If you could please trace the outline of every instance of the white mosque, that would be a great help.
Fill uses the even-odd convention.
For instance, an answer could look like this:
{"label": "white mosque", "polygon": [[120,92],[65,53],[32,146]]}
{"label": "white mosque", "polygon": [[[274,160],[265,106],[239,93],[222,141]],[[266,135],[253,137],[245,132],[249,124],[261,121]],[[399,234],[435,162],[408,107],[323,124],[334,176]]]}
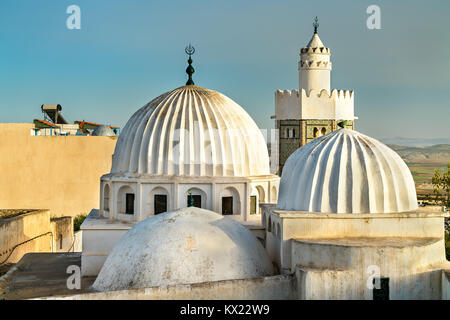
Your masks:
{"label": "white mosque", "polygon": [[[450,264],[445,258],[444,235],[444,213],[429,213],[418,210],[414,182],[407,166],[395,152],[380,142],[348,128],[334,128],[294,151],[285,162],[281,178],[270,174],[267,147],[263,137],[255,123],[242,107],[221,93],[193,85],[192,49],[188,47],[188,81],[186,85],[161,95],[137,111],[128,121],[117,142],[110,173],[100,177],[100,211],[89,215],[81,227],[83,232],[82,275],[97,276],[91,292],[67,297],[73,299],[450,299]],[[327,121],[354,120],[352,100],[345,115],[326,113]],[[323,70],[301,69],[303,79],[320,79]],[[327,107],[313,99],[306,106],[312,110]],[[316,30],[311,43],[321,43]],[[324,93],[311,91],[309,97]]]}

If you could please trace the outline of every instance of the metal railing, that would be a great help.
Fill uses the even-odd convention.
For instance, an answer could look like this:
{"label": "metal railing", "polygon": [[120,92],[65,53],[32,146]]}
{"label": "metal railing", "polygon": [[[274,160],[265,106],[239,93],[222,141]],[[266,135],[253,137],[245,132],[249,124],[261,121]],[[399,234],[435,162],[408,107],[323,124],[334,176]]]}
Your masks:
{"label": "metal railing", "polygon": [[54,251],[53,248],[53,233],[50,231],[45,233],[29,239],[20,243],[15,245],[11,250],[9,254],[6,258],[6,259],[0,262],[0,266],[6,263],[13,253],[16,248],[24,244],[32,241],[43,236],[50,234],[52,238],[51,244],[52,252]]}

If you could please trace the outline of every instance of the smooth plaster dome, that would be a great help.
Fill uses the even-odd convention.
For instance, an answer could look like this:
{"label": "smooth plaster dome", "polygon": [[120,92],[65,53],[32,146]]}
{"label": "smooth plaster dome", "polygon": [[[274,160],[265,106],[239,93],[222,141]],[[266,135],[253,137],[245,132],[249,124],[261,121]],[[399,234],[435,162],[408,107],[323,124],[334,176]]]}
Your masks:
{"label": "smooth plaster dome", "polygon": [[269,258],[262,245],[252,233],[238,222],[210,211],[194,207],[189,207],[177,211],[169,212],[153,216],[137,224],[125,234],[115,246],[103,266],[93,286],[95,290],[103,291],[194,283],[234,279],[245,279],[273,275],[273,268]]}
{"label": "smooth plaster dome", "polygon": [[278,208],[284,210],[290,210],[329,213],[382,213],[403,212],[417,209],[417,201],[414,181],[410,171],[405,163],[396,152],[377,140],[352,130],[346,129],[341,129],[316,139],[295,151],[288,159],[282,172],[278,202]]}
{"label": "smooth plaster dome", "polygon": [[118,140],[113,158],[111,173],[129,173],[163,175],[216,176],[254,176],[270,174],[268,152],[264,137],[255,123],[245,110],[229,98],[219,92],[192,85],[187,85],[168,92],[158,97],[137,111],[126,124]]}
{"label": "smooth plaster dome", "polygon": [[106,125],[100,125],[93,131],[92,135],[95,136],[115,136],[115,134],[113,130],[112,130],[110,126]]}

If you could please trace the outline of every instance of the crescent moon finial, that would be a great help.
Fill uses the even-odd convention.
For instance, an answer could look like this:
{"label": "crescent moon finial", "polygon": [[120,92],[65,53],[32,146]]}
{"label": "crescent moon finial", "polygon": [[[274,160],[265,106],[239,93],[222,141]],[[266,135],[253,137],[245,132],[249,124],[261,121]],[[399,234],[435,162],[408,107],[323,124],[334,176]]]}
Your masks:
{"label": "crescent moon finial", "polygon": [[195,49],[190,43],[185,49],[186,54],[190,55],[189,56],[188,62],[188,66],[186,70],[186,72],[188,75],[188,79],[186,83],[186,85],[194,85],[194,80],[193,82],[192,76],[195,71],[195,70],[192,66],[192,62],[191,56],[195,53]]}
{"label": "crescent moon finial", "polygon": [[195,49],[190,43],[187,47],[186,45],[185,51],[187,55],[188,54],[190,56],[191,56],[195,53]]}
{"label": "crescent moon finial", "polygon": [[316,16],[313,23],[314,30],[314,34],[317,34],[317,32],[319,25],[318,17]]}

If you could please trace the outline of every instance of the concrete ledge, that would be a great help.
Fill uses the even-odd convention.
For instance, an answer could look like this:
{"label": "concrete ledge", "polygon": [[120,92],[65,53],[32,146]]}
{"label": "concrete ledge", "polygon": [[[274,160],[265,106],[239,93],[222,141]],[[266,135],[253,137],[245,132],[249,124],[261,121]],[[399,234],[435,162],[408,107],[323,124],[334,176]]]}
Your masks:
{"label": "concrete ledge", "polygon": [[234,300],[287,300],[296,299],[295,288],[295,279],[293,275],[276,275],[278,276],[265,277],[250,279],[227,280],[192,284],[145,288],[102,292],[93,292],[81,294],[40,298],[43,299],[92,300],[221,300],[225,299]]}
{"label": "concrete ledge", "polygon": [[101,216],[98,209],[92,209],[88,216],[85,219],[80,227],[81,230],[122,230],[128,230],[134,226],[137,222],[126,222]]}
{"label": "concrete ledge", "polygon": [[327,219],[331,218],[336,219],[361,219],[394,218],[396,219],[401,218],[419,218],[448,217],[450,213],[440,212],[429,212],[417,210],[409,212],[389,213],[367,213],[363,214],[353,213],[317,213],[305,211],[289,211],[273,209],[272,213],[279,216],[280,218],[289,219],[303,219],[301,218],[310,219]]}
{"label": "concrete ledge", "polygon": [[349,247],[388,247],[399,248],[415,246],[420,247],[427,246],[442,240],[441,238],[437,238],[429,237],[425,238],[413,237],[343,237],[341,238],[293,238],[293,241],[311,244],[326,245]]}
{"label": "concrete ledge", "polygon": [[292,253],[291,270],[295,270],[295,266],[299,265],[314,268],[325,268],[351,270],[358,270],[364,273],[370,265],[377,265],[382,273],[387,275],[393,272],[405,275],[419,273],[428,270],[430,265],[437,265],[444,262],[445,257],[442,253],[444,249],[443,239],[438,238],[384,237],[374,237],[372,238],[342,238],[296,239],[292,240]]}

